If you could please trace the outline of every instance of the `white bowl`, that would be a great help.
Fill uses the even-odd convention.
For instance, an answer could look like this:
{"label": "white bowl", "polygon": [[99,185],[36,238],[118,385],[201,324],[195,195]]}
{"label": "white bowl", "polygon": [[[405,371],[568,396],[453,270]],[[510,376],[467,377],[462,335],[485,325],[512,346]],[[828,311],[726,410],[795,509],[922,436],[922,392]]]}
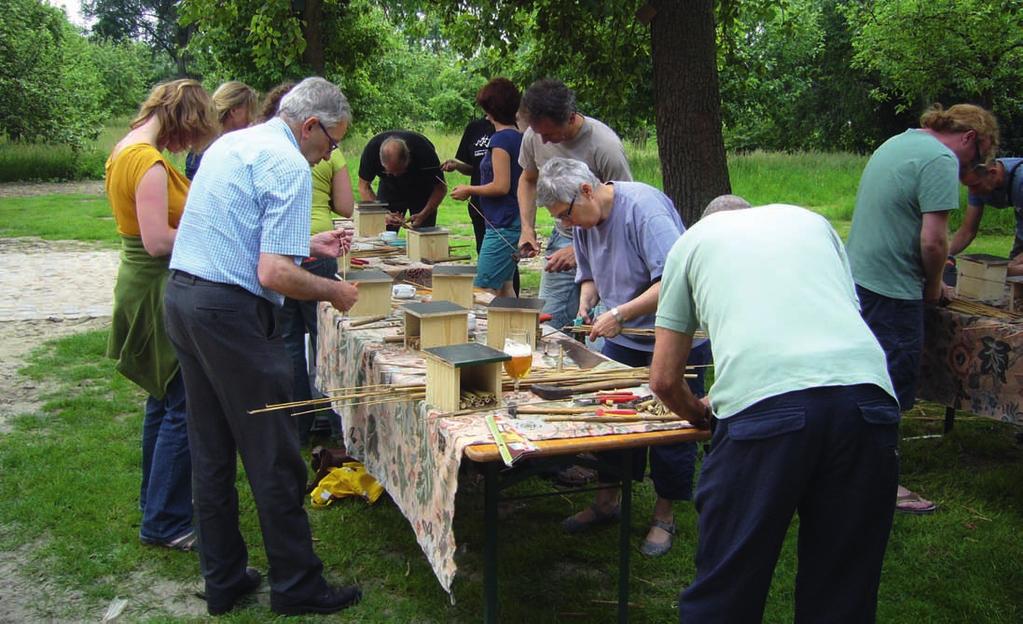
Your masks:
{"label": "white bowl", "polygon": [[394,284],[392,287],[392,295],[394,298],[405,299],[413,298],[416,293],[415,287],[409,284]]}
{"label": "white bowl", "polygon": [[379,239],[384,242],[392,242],[396,240],[398,236],[396,232],[390,231],[386,231],[379,234]]}

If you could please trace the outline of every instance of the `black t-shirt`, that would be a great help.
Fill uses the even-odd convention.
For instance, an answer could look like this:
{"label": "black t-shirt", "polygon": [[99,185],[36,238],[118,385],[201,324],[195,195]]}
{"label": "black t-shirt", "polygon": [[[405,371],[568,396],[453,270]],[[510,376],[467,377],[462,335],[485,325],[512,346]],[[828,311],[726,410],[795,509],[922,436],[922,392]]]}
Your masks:
{"label": "black t-shirt", "polygon": [[[438,182],[444,181],[435,147],[425,136],[411,131],[393,130],[380,133],[372,138],[364,148],[360,160],[359,177],[371,183],[376,177],[380,178],[377,190],[378,199],[389,203],[389,208],[396,211],[417,213],[424,207]],[[410,153],[410,163],[405,173],[399,176],[391,176],[386,173],[380,161],[380,146],[388,138],[393,136],[403,139],[408,146]]]}
{"label": "black t-shirt", "polygon": [[487,120],[483,118],[470,122],[465,128],[455,156],[456,159],[472,166],[471,185],[480,185],[480,168],[481,162],[488,150],[490,136],[494,133],[495,127]]}

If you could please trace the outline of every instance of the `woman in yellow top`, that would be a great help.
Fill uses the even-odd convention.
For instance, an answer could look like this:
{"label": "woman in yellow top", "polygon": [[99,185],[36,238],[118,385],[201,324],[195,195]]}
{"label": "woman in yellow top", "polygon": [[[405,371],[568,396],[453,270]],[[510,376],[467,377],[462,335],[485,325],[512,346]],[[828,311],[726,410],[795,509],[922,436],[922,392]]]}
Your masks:
{"label": "woman in yellow top", "polygon": [[[220,85],[213,94],[212,101],[220,126],[220,134],[225,134],[232,131],[245,128],[252,124],[255,119],[258,98],[256,93],[250,86],[238,81],[229,81]],[[202,152],[190,151],[186,156],[185,175],[189,180],[193,180],[201,162]]]}
{"label": "woman in yellow top", "polygon": [[189,148],[201,150],[218,131],[209,96],[195,80],[178,80],[155,86],[131,125],[129,133],[115,146],[106,164],[106,191],[121,238],[121,260],[114,292],[114,311],[106,355],[117,360],[116,370],[148,392],[143,427],[140,541],[183,551],[192,550],[196,539],[192,524],[191,471],[185,412],[185,391],[174,351],[164,330],[162,310],[163,295],[170,257],[189,186],[188,180],[165,159],[161,151],[179,152]]}

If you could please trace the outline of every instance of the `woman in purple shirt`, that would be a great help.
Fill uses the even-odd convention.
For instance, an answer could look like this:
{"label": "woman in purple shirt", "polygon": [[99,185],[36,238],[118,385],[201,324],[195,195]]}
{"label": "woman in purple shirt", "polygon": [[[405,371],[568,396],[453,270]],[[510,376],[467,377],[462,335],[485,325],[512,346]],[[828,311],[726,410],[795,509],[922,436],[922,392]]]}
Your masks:
{"label": "woman in purple shirt", "polygon": [[[653,328],[660,287],[660,279],[667,254],[685,229],[671,200],[654,187],[638,182],[600,182],[582,161],[555,157],[542,167],[537,184],[537,203],[545,206],[564,227],[573,227],[577,268],[575,281],[581,288],[578,316],[594,326],[589,338],[605,337],[603,355],[629,366],[649,366],[653,354],[654,339],[621,334],[624,328]],[[651,476],[657,495],[651,527],[640,551],[649,556],[659,556],[669,552],[676,530],[673,515],[673,500],[691,500],[696,450],[694,442],[650,448]],[[618,518],[619,510],[615,489],[598,489],[595,504],[563,521],[563,528],[571,534]],[[696,345],[688,364],[705,364],[709,359],[709,345]],[[635,453],[634,476],[643,479],[647,453]],[[689,382],[696,396],[704,395],[702,371],[697,378]],[[590,311],[600,302],[608,310],[591,320]],[[598,480],[604,483],[615,482],[612,476],[598,472]],[[602,458],[613,462],[613,451],[602,454]]]}

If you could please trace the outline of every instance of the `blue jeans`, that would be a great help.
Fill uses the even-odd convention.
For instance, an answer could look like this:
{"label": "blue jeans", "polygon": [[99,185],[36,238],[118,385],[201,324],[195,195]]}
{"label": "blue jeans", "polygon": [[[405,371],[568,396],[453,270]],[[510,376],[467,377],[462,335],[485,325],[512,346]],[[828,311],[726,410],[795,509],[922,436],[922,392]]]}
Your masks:
{"label": "blue jeans", "polygon": [[875,336],[886,355],[887,368],[902,411],[909,410],[914,404],[918,382],[924,337],[923,300],[901,300],[887,297],[856,285],[856,291],[861,303],[861,316]]}
{"label": "blue jeans", "polygon": [[[545,301],[543,312],[553,315],[550,323],[553,327],[560,328],[571,323],[576,316],[579,305],[580,287],[575,282],[575,269],[558,273],[542,272],[539,293],[539,297]],[[561,249],[572,245],[572,239],[561,234],[554,228],[548,242],[546,257]]]}
{"label": "blue jeans", "polygon": [[150,396],[146,402],[142,436],[142,480],[139,501],[142,518],[140,537],[147,541],[168,542],[192,530],[193,512],[191,482],[191,463],[187,433],[185,389],[180,370],[168,385],[166,394],[161,400]]}
{"label": "blue jeans", "polygon": [[699,538],[695,554],[696,576],[679,600],[680,623],[760,623],[774,568],[793,515],[799,513],[798,554],[794,622],[873,623],[883,558],[892,523],[899,470],[897,446],[899,413],[895,400],[877,386],[863,384],[805,389],[767,398],[732,416],[718,421],[712,440],[712,448],[704,460],[695,499]]}
{"label": "blue jeans", "polygon": [[[278,316],[285,348],[292,362],[294,386],[293,400],[300,401],[312,399],[315,390],[311,384],[305,346],[307,332],[311,340],[310,358],[314,363],[316,358],[317,326],[317,318],[316,313],[318,301],[303,301],[286,298],[282,307],[278,312]],[[329,258],[319,258],[304,262],[301,267],[317,276],[333,279],[337,271],[337,261]],[[316,413],[297,416],[300,443],[304,444],[308,441],[309,433],[316,419]],[[332,411],[326,411],[333,437],[338,437],[340,430],[340,418]]]}

